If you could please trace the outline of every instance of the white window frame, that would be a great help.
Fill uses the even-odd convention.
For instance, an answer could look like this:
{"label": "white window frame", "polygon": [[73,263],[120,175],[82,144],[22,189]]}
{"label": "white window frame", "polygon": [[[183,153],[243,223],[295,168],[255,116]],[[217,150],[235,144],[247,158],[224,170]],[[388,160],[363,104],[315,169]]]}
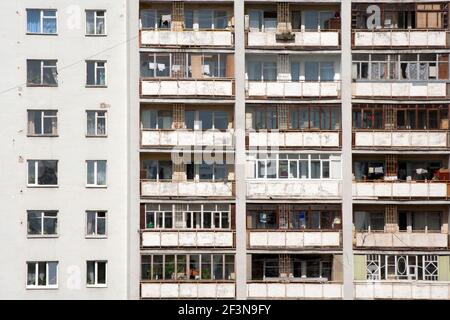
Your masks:
{"label": "white window frame", "polygon": [[[58,211],[56,210],[27,210],[27,237],[31,238],[42,237],[58,237],[58,230],[59,232],[58,223]],[[41,229],[39,234],[31,234],[28,232],[29,214],[34,212],[35,213],[40,213],[40,219]],[[56,220],[56,232],[53,234],[44,234],[44,219],[52,219]],[[45,215],[49,213],[53,214],[57,213],[55,217],[49,217]]]}
{"label": "white window frame", "polygon": [[[26,264],[26,288],[29,289],[56,289],[58,288],[59,278],[58,274],[59,272],[59,262],[57,261],[27,261]],[[45,263],[46,267],[46,285],[38,285],[38,274],[39,276],[38,265],[40,263]],[[56,284],[52,285],[48,284],[49,280],[49,263],[56,263]],[[29,285],[28,282],[28,265],[30,264],[34,264],[35,266],[35,284],[33,285]]]}
{"label": "white window frame", "polygon": [[[108,230],[108,212],[105,210],[87,210],[86,212],[85,219],[86,217],[85,224],[85,232],[86,238],[107,238]],[[93,234],[89,234],[88,231],[88,217],[89,213],[94,213],[95,215],[95,222],[94,227],[95,233]],[[100,219],[104,219],[105,221],[105,234],[99,234],[98,231],[98,220]],[[99,218],[98,215],[100,213],[104,213],[105,217],[103,218]]]}
{"label": "white window frame", "polygon": [[[86,278],[86,287],[90,288],[101,287],[99,288],[104,288],[108,286],[108,261],[106,260],[87,260],[86,263],[86,273],[88,273],[88,262],[93,262],[94,264],[94,284],[88,284],[87,279],[87,275]],[[100,263],[104,263],[105,265],[105,283],[98,283],[98,264]]]}
{"label": "white window frame", "polygon": [[[107,10],[103,9],[89,9],[85,10],[85,35],[88,36],[106,36],[107,34]],[[98,12],[102,12],[104,13],[103,17],[104,23],[104,33],[98,33],[97,26],[97,19],[99,19]],[[88,12],[94,12],[94,33],[88,33]]]}
{"label": "white window frame", "polygon": [[[40,113],[40,117],[41,133],[34,133],[28,132],[29,137],[30,136],[58,136],[58,110],[49,110],[51,109],[44,110],[40,110],[28,109],[27,112],[27,120],[30,121],[30,113],[34,112],[36,113]],[[55,118],[56,120],[56,133],[44,133],[44,122],[45,118]],[[47,112],[54,112],[57,114],[53,115],[46,115]]]}
{"label": "white window frame", "polygon": [[[86,160],[86,187],[93,187],[95,188],[102,187],[106,188],[107,186],[107,160]],[[99,161],[104,161],[105,163],[105,184],[98,184],[98,165]],[[94,164],[94,184],[89,184],[88,181],[88,177],[89,173],[88,170],[88,164],[89,162],[93,162]]]}
{"label": "white window frame", "polygon": [[[58,75],[57,64],[58,60],[46,59],[28,59],[27,62],[28,64],[28,61],[39,61],[40,63],[40,84],[28,83],[28,69],[27,72],[27,85],[32,86],[48,86],[53,87],[58,86]],[[53,67],[56,71],[56,83],[54,84],[48,84],[44,83],[44,69],[47,69],[45,68],[53,69]],[[46,65],[46,63],[51,63],[49,62],[54,62],[54,65]]]}
{"label": "white window frame", "polygon": [[[108,85],[107,76],[107,61],[105,60],[86,60],[86,86],[89,87],[105,87]],[[93,67],[94,73],[94,84],[89,84],[88,81],[89,76],[88,73],[88,66],[89,62],[94,64],[94,69]],[[103,68],[104,72],[104,77],[105,79],[104,84],[99,84],[99,80],[97,76],[98,74],[98,70]],[[99,66],[99,62],[103,64],[103,66]]]}
{"label": "white window frame", "polygon": [[[86,110],[86,136],[89,137],[106,137],[108,134],[108,123],[107,114],[108,114],[106,110]],[[87,122],[88,124],[89,115],[90,111],[94,113],[94,121],[95,125],[94,129],[95,133],[93,134],[89,134],[88,131],[88,127]],[[105,133],[103,134],[99,134],[98,131],[98,120],[103,118],[105,121]],[[100,111],[104,113],[104,115],[99,115]]]}
{"label": "white window frame", "polygon": [[[227,163],[215,163],[215,162],[211,164],[204,163],[200,164],[195,163],[190,165],[194,165],[194,179],[187,181],[202,182],[228,182],[228,178],[230,171]],[[200,179],[200,165],[207,165],[212,167],[212,178],[213,179],[209,180]],[[221,165],[225,166],[225,175],[224,179],[216,179],[216,169],[215,171],[216,166],[223,166]]]}
{"label": "white window frame", "polygon": [[[172,211],[150,210],[147,211],[147,209],[146,207],[145,214],[145,229],[149,230],[162,229],[174,229],[174,214],[173,209],[172,207]],[[147,228],[148,223],[147,214],[151,214],[153,217],[154,228]],[[165,225],[166,219],[166,215],[170,215],[172,218],[172,228],[166,227]],[[158,224],[159,219],[157,217],[162,216],[162,225]]]}
{"label": "white window frame", "polygon": [[[59,161],[57,160],[50,160],[44,159],[46,160],[40,159],[38,160],[34,159],[30,159],[28,160],[27,161],[27,186],[32,187],[57,187],[58,185],[59,184],[52,185],[39,184],[38,171],[39,173],[38,169],[39,165],[37,164],[41,161],[56,161],[56,168],[58,168],[58,165]],[[29,175],[29,170],[30,162],[33,161],[34,161],[34,167],[35,179],[34,183],[29,183],[29,178],[28,173]],[[59,183],[58,174],[57,177],[58,183]]]}
{"label": "white window frame", "polygon": [[[27,18],[26,21],[28,25],[28,13],[31,10],[38,10],[40,14],[40,28],[39,32],[32,32],[28,30],[28,26],[27,25],[27,29],[26,33],[30,35],[58,35],[58,10],[56,9],[45,9],[27,8],[26,10],[27,14]],[[51,19],[55,20],[56,24],[55,22],[56,28],[55,33],[48,33],[44,32],[44,19]],[[55,16],[45,16],[44,13],[46,11],[53,11],[55,12]]]}

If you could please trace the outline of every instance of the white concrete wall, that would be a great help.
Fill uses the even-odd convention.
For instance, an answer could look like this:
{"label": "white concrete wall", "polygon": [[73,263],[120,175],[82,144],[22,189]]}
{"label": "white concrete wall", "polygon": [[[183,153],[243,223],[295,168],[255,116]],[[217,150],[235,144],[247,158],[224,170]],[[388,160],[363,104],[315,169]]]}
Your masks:
{"label": "white concrete wall", "polygon": [[395,282],[383,281],[373,282],[355,281],[354,287],[355,289],[354,293],[356,299],[422,299],[445,300],[450,299],[450,286],[448,282],[431,282],[427,281],[415,282],[399,281]]}
{"label": "white concrete wall", "polygon": [[[0,226],[0,240],[2,244],[0,259],[0,299],[126,299],[127,292],[127,93],[126,0],[114,0],[77,1],[69,0],[22,0],[24,1],[0,1],[0,37],[3,43],[0,52],[1,69],[4,76],[0,78],[0,105],[3,106],[0,163],[2,170],[0,181],[0,202],[2,206],[2,222]],[[59,261],[58,272],[58,290],[26,290],[26,261]],[[50,239],[27,239],[27,213],[29,209],[48,210],[59,210],[58,217],[59,237]],[[59,87],[50,88],[26,87],[26,59],[57,59]],[[27,188],[27,159],[58,159],[58,188]],[[59,137],[49,138],[27,137],[27,109],[57,109]],[[26,8],[46,8],[58,10],[58,35],[26,35]],[[107,105],[108,123],[108,138],[86,138],[86,109],[100,109],[103,103]],[[85,210],[108,210],[107,239],[85,239],[86,220]],[[86,173],[85,162],[89,159],[107,160],[107,189],[86,189]],[[85,37],[85,9],[107,9],[107,37]],[[108,279],[107,288],[86,288],[86,260],[108,260]],[[86,88],[86,60],[91,59],[107,60],[107,88]]]}
{"label": "white concrete wall", "polygon": [[294,41],[276,41],[276,32],[256,32],[252,31],[248,33],[248,47],[262,47],[266,46],[273,47],[290,47],[294,46],[311,47],[339,47],[339,31],[327,31],[323,32],[315,31],[291,32],[295,35]]}
{"label": "white concrete wall", "polygon": [[361,96],[366,97],[370,96],[379,97],[394,97],[392,98],[401,97],[446,97],[447,95],[446,83],[441,81],[439,82],[427,82],[429,81],[411,82],[404,81],[398,82],[393,82],[382,81],[378,82],[354,82],[352,91],[354,96]]}
{"label": "white concrete wall", "polygon": [[366,46],[376,46],[385,47],[394,46],[435,47],[442,47],[446,46],[446,37],[447,39],[446,31],[430,31],[412,30],[404,31],[391,30],[387,31],[358,31],[354,32],[354,45],[363,47]]}
{"label": "white concrete wall", "polygon": [[194,196],[213,197],[215,196],[228,197],[232,196],[232,182],[165,182],[145,181],[141,181],[141,196]]}
{"label": "white concrete wall", "polygon": [[447,132],[443,131],[436,132],[430,131],[422,131],[424,132],[417,131],[413,132],[409,131],[374,131],[370,132],[360,131],[355,132],[355,147],[397,147],[420,148],[447,148]]}
{"label": "white concrete wall", "polygon": [[144,247],[233,247],[233,232],[231,231],[172,231],[168,230],[160,231],[143,231],[142,236],[142,241],[141,245]]}
{"label": "white concrete wall", "polygon": [[217,298],[230,299],[235,297],[235,283],[192,283],[187,283],[141,283],[141,298],[155,299],[164,298]]}
{"label": "white concrete wall", "polygon": [[353,197],[356,199],[362,199],[366,198],[375,199],[379,197],[388,197],[392,198],[399,197],[410,197],[433,198],[443,198],[447,197],[447,184],[440,182],[432,182],[428,183],[422,182],[353,182]]}
{"label": "white concrete wall", "polygon": [[249,147],[263,147],[261,146],[273,147],[277,146],[282,147],[339,147],[339,132],[267,132],[261,131],[259,132],[249,132]]}
{"label": "white concrete wall", "polygon": [[338,199],[341,195],[341,180],[311,180],[295,181],[283,180],[279,180],[247,180],[247,197],[250,199],[266,199],[270,197],[275,198],[287,199],[288,198],[313,199],[317,198],[320,199]]}
{"label": "white concrete wall", "polygon": [[233,42],[232,33],[229,31],[184,31],[159,30],[143,30],[141,33],[141,44],[145,46],[163,45],[171,45],[176,46],[180,45],[195,46],[232,46]]}
{"label": "white concrete wall", "polygon": [[314,82],[272,82],[248,81],[246,85],[247,95],[251,97],[293,97],[336,97],[340,96],[340,81]]}
{"label": "white concrete wall", "polygon": [[185,130],[180,129],[178,130],[166,130],[162,131],[158,130],[141,130],[141,143],[142,147],[161,146],[233,146],[233,130],[221,131],[215,131],[211,130],[203,131],[197,130],[199,131]]}
{"label": "white concrete wall", "polygon": [[448,245],[448,234],[444,233],[412,233],[406,232],[388,233],[374,232],[370,233],[356,232],[356,247],[398,247],[406,248],[410,247],[415,248],[446,248]]}
{"label": "white concrete wall", "polygon": [[250,299],[342,299],[342,284],[336,283],[247,283],[248,297]]}
{"label": "white concrete wall", "polygon": [[283,232],[267,230],[262,230],[258,231],[248,231],[248,245],[251,249],[252,247],[267,248],[293,248],[316,247],[340,247],[340,232],[329,231],[319,232],[308,231],[300,232],[293,231]]}
{"label": "white concrete wall", "polygon": [[233,82],[230,80],[223,80],[219,79],[213,80],[196,79],[197,80],[144,80],[141,84],[142,88],[141,92],[143,96],[233,96]]}

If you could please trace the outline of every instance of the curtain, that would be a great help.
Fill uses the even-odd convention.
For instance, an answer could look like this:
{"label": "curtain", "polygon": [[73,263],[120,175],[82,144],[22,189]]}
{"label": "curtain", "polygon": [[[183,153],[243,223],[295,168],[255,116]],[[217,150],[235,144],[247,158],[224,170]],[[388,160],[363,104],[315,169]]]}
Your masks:
{"label": "curtain", "polygon": [[86,33],[89,34],[95,34],[95,13],[94,11],[87,11],[86,14]]}
{"label": "curtain", "polygon": [[317,62],[305,62],[305,80],[308,81],[318,81],[319,67],[319,63]]}
{"label": "curtain", "polygon": [[57,11],[44,11],[44,16],[46,16],[46,18],[43,18],[43,33],[50,34],[55,34],[57,31],[56,12]]}
{"label": "curtain", "polygon": [[323,81],[333,81],[334,79],[334,66],[332,62],[323,62],[321,63],[320,74],[320,80]]}
{"label": "curtain", "polygon": [[250,81],[260,81],[262,80],[262,76],[261,63],[256,61],[250,61],[248,64],[248,77]]}
{"label": "curtain", "polygon": [[32,33],[40,33],[40,10],[27,10],[27,32]]}
{"label": "curtain", "polygon": [[96,231],[95,230],[95,212],[91,211],[90,211],[88,212],[87,213],[87,234],[90,235],[95,235]]}
{"label": "curtain", "polygon": [[29,111],[28,114],[28,133],[31,134],[36,134],[36,129],[35,125],[36,119],[36,114],[38,114],[38,112],[34,111]]}
{"label": "curtain", "polygon": [[106,185],[106,161],[98,161],[97,164],[97,184],[100,185]]}

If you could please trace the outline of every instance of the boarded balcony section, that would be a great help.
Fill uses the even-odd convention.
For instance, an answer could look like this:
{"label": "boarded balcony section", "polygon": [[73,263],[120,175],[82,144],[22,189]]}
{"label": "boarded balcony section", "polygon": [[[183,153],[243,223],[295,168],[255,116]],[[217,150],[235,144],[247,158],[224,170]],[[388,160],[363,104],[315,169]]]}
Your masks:
{"label": "boarded balcony section", "polygon": [[425,81],[407,82],[393,82],[385,81],[379,82],[373,81],[375,82],[357,82],[353,83],[353,96],[357,97],[361,97],[378,98],[376,97],[399,99],[432,99],[445,98],[448,96],[447,91],[447,82],[429,82]]}
{"label": "boarded balcony section", "polygon": [[357,200],[364,199],[447,199],[448,191],[447,183],[443,182],[386,182],[353,182],[353,198]]}
{"label": "boarded balcony section", "polygon": [[163,79],[153,80],[145,79],[141,81],[141,96],[168,97],[176,98],[177,96],[192,97],[232,97],[234,94],[234,82],[230,79],[188,79],[184,80],[180,79]]}
{"label": "boarded balcony section", "polygon": [[281,231],[263,230],[259,231],[253,230],[248,232],[248,248],[281,249],[301,249],[307,247],[340,247],[340,232],[336,231],[325,231],[321,232],[307,231]]}
{"label": "boarded balcony section", "polygon": [[202,131],[184,130],[180,129],[178,130],[141,130],[141,146],[145,148],[157,146],[163,147],[184,146],[233,146],[233,130],[223,131],[214,130]]}
{"label": "boarded balcony section", "polygon": [[343,291],[342,284],[338,283],[273,283],[265,282],[261,283],[255,282],[247,282],[247,295],[249,299],[341,299],[343,295],[342,292]]}
{"label": "boarded balcony section", "polygon": [[233,231],[227,231],[173,231],[165,230],[157,231],[143,230],[141,236],[141,247],[155,247],[159,248],[166,247],[178,247],[182,248],[187,247],[209,247],[216,248],[233,247]]}
{"label": "boarded balcony section", "polygon": [[247,198],[252,199],[267,199],[271,198],[282,199],[289,199],[293,198],[306,199],[314,199],[318,198],[323,199],[340,199],[341,195],[341,181],[337,180],[322,180],[300,181],[278,180],[257,181],[251,180],[247,180]]}
{"label": "boarded balcony section", "polygon": [[279,132],[274,132],[261,131],[257,132],[248,132],[249,140],[249,147],[273,147],[275,146],[288,148],[291,147],[314,147],[335,148],[340,146],[340,133],[338,132],[327,131],[317,132],[297,132],[293,131]]}
{"label": "boarded balcony section", "polygon": [[402,232],[390,233],[364,232],[366,233],[358,232],[356,234],[356,247],[386,247],[393,248],[391,247],[400,248],[448,248],[448,234],[440,233],[416,233]]}
{"label": "boarded balcony section", "polygon": [[226,282],[200,283],[189,282],[185,283],[143,283],[141,285],[141,298],[146,299],[167,299],[172,298],[176,299],[181,298],[189,298],[193,299],[202,298],[225,299],[231,299],[235,297],[235,284]]}
{"label": "boarded balcony section", "polygon": [[448,35],[446,31],[442,30],[416,30],[412,29],[406,30],[399,30],[394,29],[390,30],[357,31],[353,31],[353,47],[378,47],[382,48],[391,47],[410,47],[433,48],[443,48],[448,47]]}
{"label": "boarded balcony section", "polygon": [[354,294],[356,299],[422,299],[445,300],[450,299],[450,284],[447,282],[400,282],[402,281],[394,282],[388,282],[384,281],[380,282],[365,282],[355,281],[354,288]]}
{"label": "boarded balcony section", "polygon": [[248,81],[246,85],[246,93],[248,97],[256,99],[279,98],[295,98],[312,97],[328,99],[336,98],[340,97],[340,81],[332,81],[320,82],[316,81],[310,82],[272,82]]}
{"label": "boarded balcony section", "polygon": [[144,197],[213,197],[211,198],[229,197],[233,197],[233,186],[232,182],[192,182],[188,181],[178,182],[173,182],[169,181],[167,182],[143,180],[141,182],[141,195]]}
{"label": "boarded balcony section", "polygon": [[190,30],[182,31],[160,30],[143,30],[141,33],[141,46],[147,47],[148,46],[152,47],[157,46],[195,46],[208,47],[212,46],[229,47],[233,46],[233,35],[231,31],[188,31]]}
{"label": "boarded balcony section", "polygon": [[339,38],[339,31],[335,30],[330,30],[328,31],[295,31],[290,33],[294,36],[294,39],[290,41],[283,41],[277,40],[277,34],[274,32],[256,32],[252,31],[247,33],[247,47],[270,47],[274,48],[291,47],[299,47],[303,48],[308,47],[329,47],[338,48],[340,44]]}
{"label": "boarded balcony section", "polygon": [[427,131],[423,130],[421,131],[358,131],[354,132],[354,146],[364,148],[393,148],[416,149],[449,149],[449,135],[448,131]]}

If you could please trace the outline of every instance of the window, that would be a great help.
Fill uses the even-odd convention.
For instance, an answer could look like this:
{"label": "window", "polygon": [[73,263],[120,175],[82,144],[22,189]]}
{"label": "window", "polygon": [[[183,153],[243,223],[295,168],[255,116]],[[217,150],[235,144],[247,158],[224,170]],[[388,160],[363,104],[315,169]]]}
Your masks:
{"label": "window", "polygon": [[27,60],[27,85],[32,86],[34,85],[39,86],[57,86],[57,60]]}
{"label": "window", "polygon": [[200,30],[217,29],[225,29],[228,24],[228,16],[226,11],[220,10],[204,9],[200,9],[202,10],[198,10],[198,26]]}
{"label": "window", "polygon": [[261,61],[253,60],[248,61],[247,67],[248,79],[251,81],[277,81],[277,63],[275,60],[271,61],[269,59]]}
{"label": "window", "polygon": [[228,177],[228,170],[226,164],[218,163],[213,163],[209,164],[209,163],[204,162],[201,164],[186,164],[187,170],[187,180],[204,181],[226,181]]}
{"label": "window", "polygon": [[[334,66],[333,62],[323,62],[307,61],[304,63],[305,67],[305,81],[333,81],[335,73],[334,70]],[[293,80],[298,80],[297,78]]]}
{"label": "window", "polygon": [[57,235],[57,211],[41,211],[29,210],[27,212],[28,236],[40,236],[53,235]]}
{"label": "window", "polygon": [[159,9],[160,10],[149,9],[141,10],[140,14],[141,20],[141,27],[144,29],[171,29],[171,10]]}
{"label": "window", "polygon": [[27,288],[58,288],[58,262],[27,262]]}
{"label": "window", "polygon": [[58,162],[57,160],[28,160],[28,186],[57,186],[58,184],[57,172]]}
{"label": "window", "polygon": [[105,211],[86,211],[86,235],[92,237],[99,237],[106,236],[106,216],[107,212]]}
{"label": "window", "polygon": [[355,225],[355,229],[358,231],[383,231],[385,223],[385,212],[373,212],[359,211],[355,211],[354,217]]}
{"label": "window", "polygon": [[228,127],[228,113],[225,111],[185,111],[185,125],[187,129],[204,130],[216,129],[219,130],[226,130]]}
{"label": "window", "polygon": [[148,229],[168,229],[173,228],[173,210],[172,205],[168,205],[162,204],[158,205],[148,204],[146,205],[145,220],[145,227]]}
{"label": "window", "polygon": [[250,109],[252,113],[252,125],[255,130],[273,129],[277,129],[278,127],[277,112],[275,107],[269,107],[263,106],[265,107],[253,107]]}
{"label": "window", "polygon": [[57,129],[57,110],[28,110],[28,135],[45,136],[54,136],[58,134]]}
{"label": "window", "polygon": [[144,109],[141,114],[142,118],[141,120],[143,129],[172,129],[173,119],[173,114],[172,110],[156,110]]}
{"label": "window", "polygon": [[166,180],[172,180],[172,161],[156,160],[144,160],[143,163],[143,168],[146,172],[146,179],[151,180],[161,181]]}
{"label": "window", "polygon": [[142,280],[156,280],[154,281],[167,280],[189,281],[196,280],[231,280],[235,279],[234,268],[234,256],[225,254],[160,254],[156,255],[145,255],[141,257],[141,274]]}
{"label": "window", "polygon": [[290,107],[289,110],[289,122],[288,129],[315,130],[313,129],[328,130],[340,130],[340,120],[341,116],[339,107]]}
{"label": "window", "polygon": [[89,86],[106,86],[106,62],[104,61],[86,61],[87,71],[87,80],[86,85]]}
{"label": "window", "polygon": [[[441,231],[441,212],[411,212],[412,224],[412,231]],[[398,213],[401,214],[401,212]]]}
{"label": "window", "polygon": [[86,34],[89,35],[106,35],[106,11],[104,10],[87,10],[86,13]]}
{"label": "window", "polygon": [[88,160],[87,162],[86,160],[87,172],[87,186],[89,187],[102,186],[106,186],[106,169],[107,161],[105,160]]}
{"label": "window", "polygon": [[362,107],[354,107],[352,113],[352,118],[353,128],[358,129],[383,129],[384,127],[383,119],[384,115],[384,111],[382,106],[375,106],[373,107],[366,106]]}
{"label": "window", "polygon": [[107,283],[107,261],[87,261],[87,286],[90,287],[106,287]]}
{"label": "window", "polygon": [[87,135],[90,136],[106,136],[107,134],[107,126],[106,115],[107,115],[106,111],[86,111],[87,117]]}
{"label": "window", "polygon": [[334,17],[334,12],[328,11],[321,11],[323,12],[315,11],[306,11],[304,12],[305,22],[305,29],[307,30],[328,29],[328,21],[332,18]]}
{"label": "window", "polygon": [[27,9],[27,33],[34,34],[57,34],[57,11],[51,9],[47,10],[37,9]]}

